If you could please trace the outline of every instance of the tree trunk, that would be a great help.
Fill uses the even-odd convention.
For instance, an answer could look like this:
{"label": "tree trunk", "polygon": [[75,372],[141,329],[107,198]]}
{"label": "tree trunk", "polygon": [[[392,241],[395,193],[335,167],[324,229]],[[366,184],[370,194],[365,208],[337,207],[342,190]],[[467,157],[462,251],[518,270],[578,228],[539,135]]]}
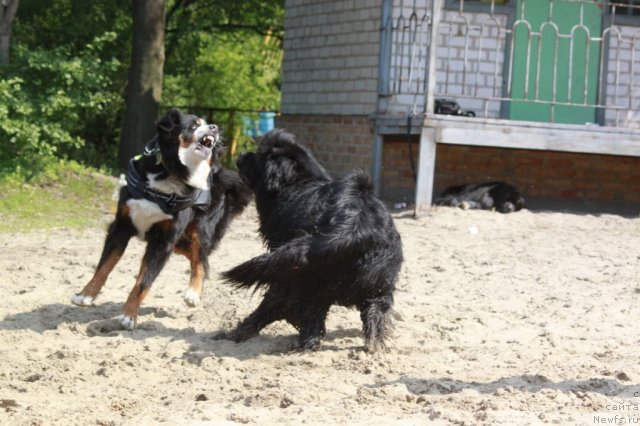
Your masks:
{"label": "tree trunk", "polygon": [[133,36],[131,60],[128,83],[126,90],[126,107],[119,148],[119,164],[125,168],[130,158],[140,153],[148,140],[152,138],[155,133],[155,122],[157,118],[162,89],[164,60],[165,6],[165,0],[132,0],[133,16]]}
{"label": "tree trunk", "polygon": [[10,43],[12,27],[12,24],[18,8],[19,0],[0,0],[0,65],[8,65],[10,62]]}

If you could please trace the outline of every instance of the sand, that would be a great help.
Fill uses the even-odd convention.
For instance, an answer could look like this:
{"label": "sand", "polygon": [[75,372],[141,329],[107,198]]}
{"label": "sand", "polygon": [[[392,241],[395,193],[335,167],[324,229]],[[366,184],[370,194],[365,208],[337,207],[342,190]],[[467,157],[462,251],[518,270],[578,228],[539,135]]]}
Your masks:
{"label": "sand", "polygon": [[[103,227],[78,231],[63,229],[0,235],[0,425],[110,425],[353,424],[357,425],[422,424],[565,424],[640,423],[640,220],[617,216],[523,211],[509,215],[442,207],[417,222],[406,212],[393,213],[404,242],[405,261],[398,284],[394,335],[388,353],[364,354],[358,312],[336,306],[329,314],[326,337],[317,353],[289,353],[296,338],[295,329],[282,322],[269,326],[261,335],[241,344],[210,339],[215,332],[230,327],[256,307],[261,295],[231,289],[215,276],[206,283],[202,305],[189,309],[181,299],[189,277],[187,260],[175,254],[159,277],[141,311],[138,328],[131,332],[116,329],[114,319],[134,282],[144,246],[135,239],[92,308],[73,307],[68,301],[91,277],[106,233]],[[221,271],[262,252],[253,208],[236,221],[219,249],[209,258],[214,271]]]}

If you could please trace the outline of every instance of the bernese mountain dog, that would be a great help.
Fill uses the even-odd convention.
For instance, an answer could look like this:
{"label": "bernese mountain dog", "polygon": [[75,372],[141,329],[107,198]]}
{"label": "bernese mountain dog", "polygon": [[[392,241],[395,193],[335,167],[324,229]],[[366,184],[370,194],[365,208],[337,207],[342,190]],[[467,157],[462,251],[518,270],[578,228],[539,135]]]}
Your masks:
{"label": "bernese mountain dog", "polygon": [[217,246],[233,218],[241,213],[252,197],[252,193],[235,172],[222,168],[219,161],[225,150],[217,127],[194,115],[184,114],[174,108],[157,122],[157,134],[146,146],[144,154],[131,159],[127,172],[127,185],[121,188],[115,219],[109,226],[102,253],[94,275],[82,290],[72,298],[72,303],[81,306],[92,305],[112,270],[122,256],[131,238],[136,235],[147,243],[139,274],[119,317],[120,323],[127,329],[135,328],[140,305],[173,251],[185,256],[190,261],[191,279],[183,297],[188,306],[199,304],[204,280],[209,274],[208,256]]}

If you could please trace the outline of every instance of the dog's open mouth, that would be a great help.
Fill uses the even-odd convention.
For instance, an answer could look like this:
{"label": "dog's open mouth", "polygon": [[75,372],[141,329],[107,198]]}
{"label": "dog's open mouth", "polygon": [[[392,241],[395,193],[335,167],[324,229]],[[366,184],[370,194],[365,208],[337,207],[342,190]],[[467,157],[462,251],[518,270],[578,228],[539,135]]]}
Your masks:
{"label": "dog's open mouth", "polygon": [[207,148],[212,148],[216,141],[216,140],[215,136],[211,135],[205,135],[199,142],[199,144]]}
{"label": "dog's open mouth", "polygon": [[217,138],[213,135],[209,134],[202,137],[197,143],[195,147],[195,151],[206,157],[210,154],[213,147],[217,141]]}

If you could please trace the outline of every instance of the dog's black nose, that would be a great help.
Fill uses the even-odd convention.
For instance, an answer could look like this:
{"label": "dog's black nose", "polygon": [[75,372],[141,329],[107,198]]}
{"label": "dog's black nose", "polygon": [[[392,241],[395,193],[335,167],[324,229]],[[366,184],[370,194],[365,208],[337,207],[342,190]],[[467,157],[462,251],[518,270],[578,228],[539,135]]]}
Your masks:
{"label": "dog's black nose", "polygon": [[218,131],[218,126],[214,124],[210,124],[209,127],[210,130],[216,132]]}

